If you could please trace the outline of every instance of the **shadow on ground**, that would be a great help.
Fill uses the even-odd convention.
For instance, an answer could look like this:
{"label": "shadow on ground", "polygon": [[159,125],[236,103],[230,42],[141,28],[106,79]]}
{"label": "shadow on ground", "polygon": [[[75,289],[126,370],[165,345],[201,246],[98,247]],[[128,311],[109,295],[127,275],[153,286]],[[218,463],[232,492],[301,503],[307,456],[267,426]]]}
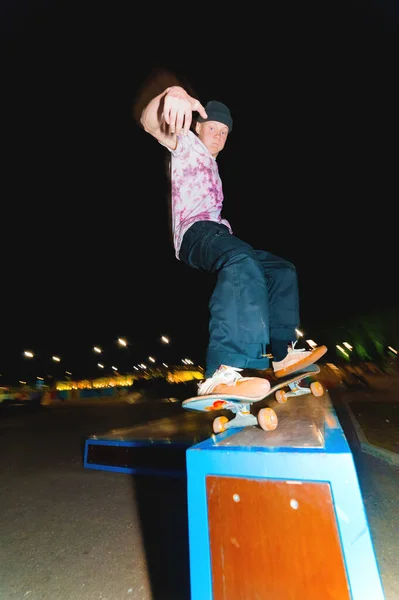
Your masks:
{"label": "shadow on ground", "polygon": [[[143,475],[134,477],[133,481],[143,540],[146,554],[148,570],[153,596],[153,600],[190,600],[189,552],[187,504],[187,482],[186,477],[152,476]],[[150,385],[142,390],[146,395],[151,394],[153,398],[174,397],[180,401],[196,394],[196,382],[190,382],[186,384],[170,385],[161,382],[156,386]],[[185,455],[185,447],[180,450]]]}
{"label": "shadow on ground", "polygon": [[189,600],[190,596],[188,527],[187,506],[187,483],[185,477],[145,476],[135,476],[134,481],[134,486],[147,562],[148,571],[154,600]]}

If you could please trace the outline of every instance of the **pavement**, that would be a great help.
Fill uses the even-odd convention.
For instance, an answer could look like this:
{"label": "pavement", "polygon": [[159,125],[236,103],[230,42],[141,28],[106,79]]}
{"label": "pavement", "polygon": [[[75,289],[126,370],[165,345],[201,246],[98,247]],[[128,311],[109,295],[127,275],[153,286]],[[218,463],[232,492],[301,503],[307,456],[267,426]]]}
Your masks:
{"label": "pavement", "polygon": [[337,405],[345,408],[354,430],[361,451],[372,455],[394,466],[399,466],[399,375],[365,376],[363,382],[354,388],[342,388],[329,390],[333,400]]}

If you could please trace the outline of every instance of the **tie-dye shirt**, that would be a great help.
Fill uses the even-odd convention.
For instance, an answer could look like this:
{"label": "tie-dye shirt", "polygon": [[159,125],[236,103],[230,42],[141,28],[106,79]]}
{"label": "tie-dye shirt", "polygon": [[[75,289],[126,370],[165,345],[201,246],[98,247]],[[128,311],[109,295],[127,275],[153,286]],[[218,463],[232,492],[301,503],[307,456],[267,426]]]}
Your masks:
{"label": "tie-dye shirt", "polygon": [[217,163],[206,147],[193,132],[189,131],[186,136],[178,135],[178,143],[175,150],[170,150],[172,157],[171,163],[172,221],[173,238],[176,257],[179,258],[179,251],[184,234],[194,222],[207,220],[217,222],[226,225],[232,234],[231,226],[228,221],[221,218],[223,199],[222,183],[219,174]]}

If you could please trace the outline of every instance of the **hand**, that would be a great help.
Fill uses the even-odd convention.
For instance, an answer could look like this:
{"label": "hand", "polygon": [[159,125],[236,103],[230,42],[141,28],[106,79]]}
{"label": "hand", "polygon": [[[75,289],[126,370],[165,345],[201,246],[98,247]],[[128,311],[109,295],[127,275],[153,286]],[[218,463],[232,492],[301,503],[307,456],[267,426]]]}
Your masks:
{"label": "hand", "polygon": [[171,134],[172,133],[187,135],[192,121],[192,111],[198,111],[201,116],[206,119],[207,115],[203,106],[198,100],[192,97],[182,88],[174,85],[173,87],[169,88],[164,98],[163,116],[165,121],[169,126]]}

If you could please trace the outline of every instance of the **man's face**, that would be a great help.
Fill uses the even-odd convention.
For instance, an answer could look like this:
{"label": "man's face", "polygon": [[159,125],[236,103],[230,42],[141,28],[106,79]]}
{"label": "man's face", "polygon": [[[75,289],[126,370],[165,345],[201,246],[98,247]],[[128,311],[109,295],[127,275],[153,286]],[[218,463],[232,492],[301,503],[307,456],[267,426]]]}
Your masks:
{"label": "man's face", "polygon": [[222,123],[215,121],[208,121],[196,124],[196,131],[199,138],[209,151],[214,158],[216,158],[219,152],[223,149],[226,142],[229,131],[228,127]]}

